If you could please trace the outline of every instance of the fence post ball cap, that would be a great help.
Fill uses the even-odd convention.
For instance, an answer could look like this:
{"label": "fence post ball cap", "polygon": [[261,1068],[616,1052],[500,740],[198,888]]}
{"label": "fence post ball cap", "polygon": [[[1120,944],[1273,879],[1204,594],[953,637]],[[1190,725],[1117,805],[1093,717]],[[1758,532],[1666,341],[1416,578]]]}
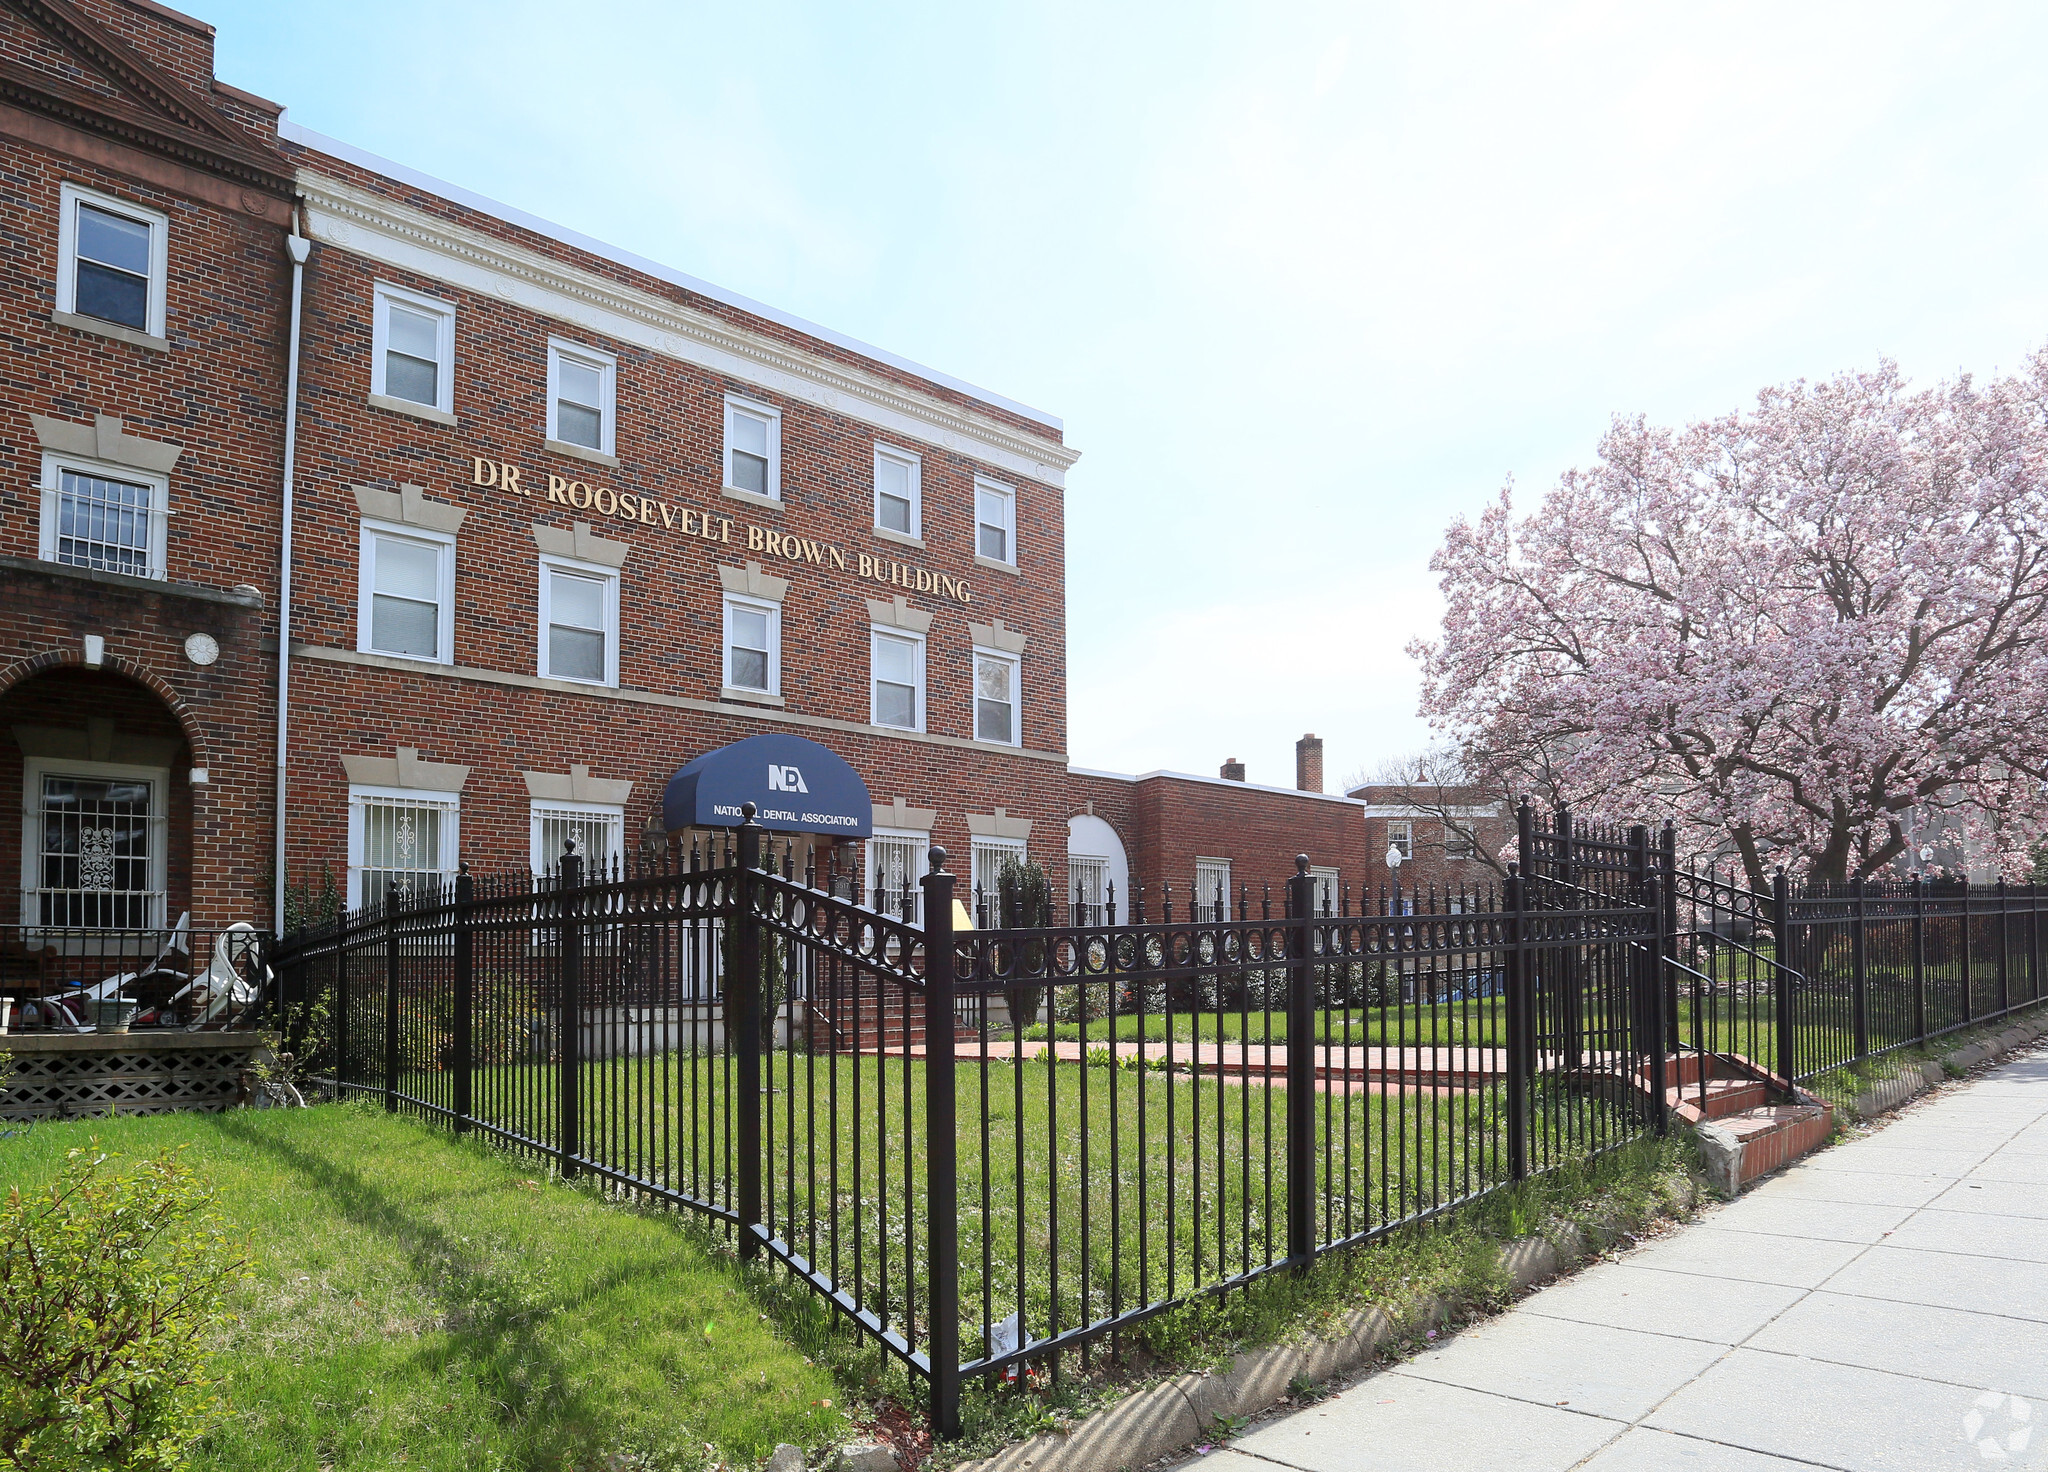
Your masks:
{"label": "fence post ball cap", "polygon": [[741,804],[741,815],[744,822],[751,822],[757,814],[756,805],[749,800]]}
{"label": "fence post ball cap", "polygon": [[1307,874],[1310,868],[1310,860],[1307,854],[1298,854],[1295,859],[1295,865],[1298,874]]}
{"label": "fence post ball cap", "polygon": [[948,857],[947,850],[942,846],[934,845],[928,852],[929,871],[936,874],[942,872]]}

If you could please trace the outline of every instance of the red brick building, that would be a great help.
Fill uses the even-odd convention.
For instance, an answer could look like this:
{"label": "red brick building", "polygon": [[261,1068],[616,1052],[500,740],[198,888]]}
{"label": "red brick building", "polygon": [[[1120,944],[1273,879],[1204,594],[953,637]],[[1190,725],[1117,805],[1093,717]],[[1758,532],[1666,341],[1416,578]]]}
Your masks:
{"label": "red brick building", "polygon": [[1006,854],[1043,861],[1059,891],[1129,914],[1134,875],[1152,913],[1277,900],[1297,852],[1308,851],[1332,899],[1376,882],[1368,801],[1322,793],[1321,742],[1304,738],[1293,788],[1155,772],[1131,778],[1068,768],[1063,496],[1076,455],[1055,418],[280,120],[280,109],[214,80],[211,27],[145,0],[21,0],[2,17],[10,342],[0,610],[0,783],[23,799],[0,824],[0,859],[22,873],[21,923],[161,927],[188,910],[198,925],[271,921],[275,880],[331,877],[353,903],[421,879],[553,862],[571,835],[598,861],[668,838],[662,790],[695,757],[762,732],[810,738],[851,763],[871,794],[874,839],[829,855],[865,887],[916,876],[934,842],[984,886]]}
{"label": "red brick building", "polygon": [[[1376,870],[1375,885],[1389,883],[1396,871],[1404,889],[1438,890],[1496,886],[1504,875],[1504,855],[1515,842],[1515,816],[1508,802],[1476,789],[1422,784],[1403,785],[1369,784],[1353,788],[1350,795],[1361,802],[1365,846]],[[1402,858],[1397,871],[1387,864],[1390,851]]]}
{"label": "red brick building", "polygon": [[276,107],[213,80],[211,28],[151,5],[110,0],[26,0],[0,13],[0,147],[5,151],[5,348],[0,367],[8,411],[0,433],[0,751],[0,865],[19,877],[19,919],[38,925],[161,926],[195,907],[222,918],[265,918],[274,771],[275,687],[263,641],[276,631],[279,511],[293,167],[276,147]]}

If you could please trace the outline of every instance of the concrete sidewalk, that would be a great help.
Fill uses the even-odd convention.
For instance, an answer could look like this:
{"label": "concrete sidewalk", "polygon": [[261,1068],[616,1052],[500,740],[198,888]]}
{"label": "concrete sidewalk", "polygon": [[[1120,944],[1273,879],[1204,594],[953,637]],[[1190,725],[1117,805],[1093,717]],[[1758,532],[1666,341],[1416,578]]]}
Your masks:
{"label": "concrete sidewalk", "polygon": [[1565,1472],[1785,1472],[1800,1467],[1909,1472],[1948,1468],[2048,1468],[2048,1053],[2037,1052],[1908,1110],[1884,1129],[1815,1156],[1670,1236],[1536,1293],[1506,1313],[1312,1407],[1264,1423],[1230,1446],[1185,1464],[1202,1472],[1445,1472]]}

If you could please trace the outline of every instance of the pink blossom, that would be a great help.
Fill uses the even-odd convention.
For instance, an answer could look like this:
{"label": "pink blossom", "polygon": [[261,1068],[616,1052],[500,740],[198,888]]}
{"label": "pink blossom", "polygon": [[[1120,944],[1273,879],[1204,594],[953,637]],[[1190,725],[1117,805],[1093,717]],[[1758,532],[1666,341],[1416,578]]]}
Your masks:
{"label": "pink blossom", "polygon": [[1507,782],[1567,801],[1591,818],[1678,823],[1687,852],[1732,848],[1758,887],[1776,863],[1828,880],[1878,871],[1909,847],[1916,825],[1940,814],[2003,860],[2018,860],[2041,829],[2048,734],[2048,349],[2011,378],[1910,388],[1889,361],[1870,372],[1764,390],[1754,409],[1674,430],[1617,418],[1600,442],[1596,465],[1565,473],[1530,516],[1515,517],[1508,488],[1475,522],[1456,521],[1433,560],[1448,601],[1440,638],[1413,646],[1424,667],[1423,713]]}

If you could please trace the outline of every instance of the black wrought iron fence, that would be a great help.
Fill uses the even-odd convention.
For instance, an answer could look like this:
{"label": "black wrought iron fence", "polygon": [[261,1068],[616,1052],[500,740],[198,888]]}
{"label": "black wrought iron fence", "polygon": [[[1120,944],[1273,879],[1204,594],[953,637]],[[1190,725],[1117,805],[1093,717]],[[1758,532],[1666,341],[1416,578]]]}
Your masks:
{"label": "black wrought iron fence", "polygon": [[1727,878],[1678,872],[1668,835],[1596,829],[1523,811],[1521,863],[1501,887],[1334,895],[1301,858],[1286,891],[1149,907],[1138,889],[1122,922],[1108,902],[1039,905],[1036,924],[955,930],[954,884],[938,848],[915,890],[796,870],[749,823],[731,844],[588,874],[573,853],[547,877],[461,878],[447,890],[400,897],[286,941],[279,962],[286,996],[332,1015],[324,1061],[338,1084],[722,1222],[745,1255],[775,1257],[928,1385],[935,1428],[956,1429],[963,1382],[1073,1351],[1154,1315],[1458,1207],[1512,1182],[1666,1128],[1670,1106],[1732,1058],[1792,1079],[2040,997],[2038,904],[2033,891],[1907,891],[1755,895]]}

